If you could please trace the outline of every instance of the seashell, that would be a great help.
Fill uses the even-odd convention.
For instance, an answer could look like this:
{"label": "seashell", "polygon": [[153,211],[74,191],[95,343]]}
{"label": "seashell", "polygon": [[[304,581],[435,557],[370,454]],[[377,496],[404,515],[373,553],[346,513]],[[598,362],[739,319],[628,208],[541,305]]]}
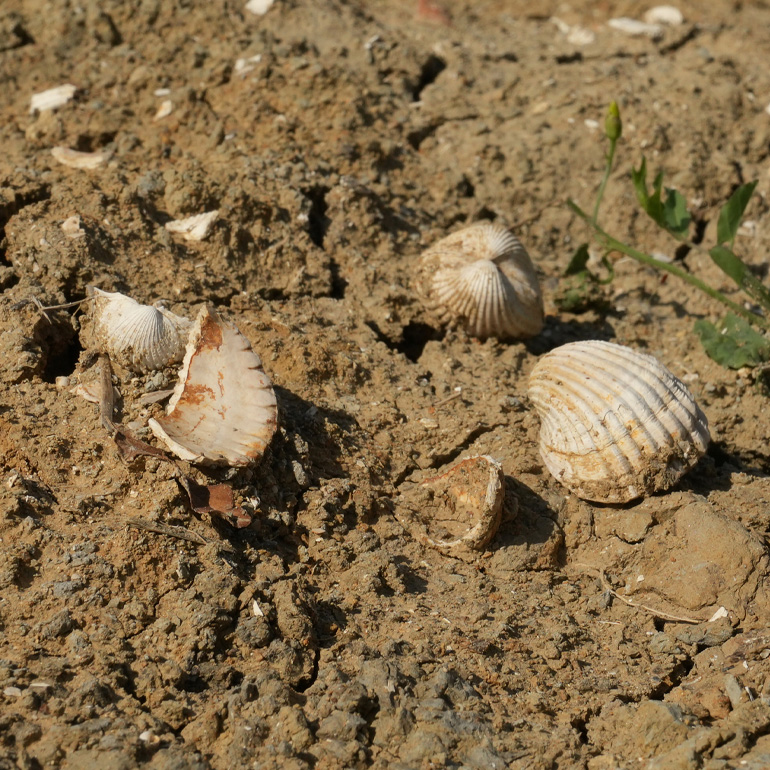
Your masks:
{"label": "seashell", "polygon": [[79,239],[85,237],[86,233],[82,226],[80,215],[75,214],[63,221],[60,226],[66,236],[71,239]]}
{"label": "seashell", "polygon": [[163,226],[170,232],[183,234],[184,240],[195,241],[201,241],[207,236],[214,222],[218,216],[219,210],[214,210],[184,219],[169,221]]}
{"label": "seashell", "polygon": [[524,338],[538,334],[543,327],[543,302],[535,269],[523,245],[506,229],[498,225],[481,222],[449,235],[424,252],[420,260],[418,287],[442,322],[459,320],[471,335],[479,337]]}
{"label": "seashell", "polygon": [[189,319],[177,315],[163,308],[140,304],[135,300],[120,293],[112,293],[93,288],[92,326],[88,346],[108,353],[113,361],[133,371],[144,372],[158,369],[182,359],[189,330],[192,325]]}
{"label": "seashell", "polygon": [[652,23],[648,23],[627,17],[612,18],[608,22],[608,26],[616,30],[632,36],[646,36],[656,40],[663,35],[663,28],[658,24]]}
{"label": "seashell", "polygon": [[252,464],[262,456],[277,427],[277,403],[271,383],[264,371],[259,357],[236,327],[223,321],[212,309],[204,307],[199,314],[191,332],[178,382],[168,406],[166,417],[148,420],[152,431],[177,456],[190,462],[236,466]]}
{"label": "seashell", "polygon": [[439,475],[415,484],[407,485],[398,502],[397,515],[403,526],[419,541],[443,551],[461,549],[481,550],[494,537],[501,521],[504,498],[504,477],[500,464],[487,455],[466,458]]}
{"label": "seashell", "polygon": [[159,106],[153,118],[155,122],[159,121],[169,116],[173,112],[174,106],[173,101],[167,99],[162,101]]}
{"label": "seashell", "polygon": [[111,157],[111,153],[106,151],[88,152],[82,152],[61,146],[51,148],[51,153],[58,162],[66,166],[73,168],[93,170],[101,165]]}
{"label": "seashell", "polygon": [[77,91],[77,87],[71,84],[64,84],[33,95],[30,101],[30,114],[37,111],[52,110],[64,105],[72,99]]}
{"label": "seashell", "polygon": [[623,503],[670,487],[705,453],[710,439],[707,419],[684,384],[653,357],[617,344],[594,340],[566,344],[543,356],[534,367],[530,377],[528,394],[541,419],[540,454],[546,466],[554,477],[581,498],[603,503]]}
{"label": "seashell", "polygon": [[649,9],[644,15],[644,21],[649,24],[659,24],[671,26],[679,26],[685,21],[682,13],[677,7],[670,5],[660,5]]}
{"label": "seashell", "polygon": [[249,0],[245,5],[245,9],[255,15],[265,15],[267,12],[273,4],[275,0]]}

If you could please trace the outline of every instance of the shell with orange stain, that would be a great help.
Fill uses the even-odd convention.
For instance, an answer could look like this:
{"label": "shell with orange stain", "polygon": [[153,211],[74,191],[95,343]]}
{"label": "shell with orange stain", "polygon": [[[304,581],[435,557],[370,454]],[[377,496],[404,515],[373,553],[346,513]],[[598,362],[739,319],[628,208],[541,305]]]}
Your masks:
{"label": "shell with orange stain", "polygon": [[191,462],[212,465],[243,466],[256,463],[264,453],[277,427],[277,404],[272,384],[263,369],[260,358],[252,349],[248,341],[235,326],[222,320],[212,308],[203,307],[191,332],[178,382],[169,403],[165,417],[148,420],[152,431],[178,457]]}

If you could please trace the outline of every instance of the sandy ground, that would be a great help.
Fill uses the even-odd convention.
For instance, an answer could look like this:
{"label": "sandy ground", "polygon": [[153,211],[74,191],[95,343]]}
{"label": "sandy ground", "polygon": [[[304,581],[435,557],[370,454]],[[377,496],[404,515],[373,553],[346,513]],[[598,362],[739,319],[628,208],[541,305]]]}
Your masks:
{"label": "sandy ground", "polygon": [[[558,309],[561,274],[587,229],[564,204],[568,196],[589,207],[600,181],[605,147],[601,127],[609,100],[620,104],[625,127],[602,213],[603,226],[636,246],[660,252],[732,294],[726,278],[699,253],[683,253],[638,212],[628,174],[643,156],[685,195],[694,214],[693,237],[713,242],[719,206],[739,183],[760,180],[736,248],[765,278],[770,177],[770,11],[762,2],[682,2],[685,22],[655,38],[630,36],[607,25],[616,16],[643,17],[649,2],[524,2],[280,0],[261,17],[232,2],[4,0],[0,13],[0,226],[0,704],[0,768],[420,768],[765,768],[770,766],[769,467],[767,399],[751,370],[723,370],[705,355],[691,329],[696,318],[718,319],[721,308],[670,278],[620,258],[603,304],[576,315]],[[169,465],[151,457],[124,463],[95,406],[76,393],[99,380],[93,354],[82,342],[83,310],[38,311],[37,307],[83,299],[90,284],[191,316],[209,302],[246,335],[275,385],[281,426],[258,467],[216,471],[184,466],[199,483],[226,482],[255,520],[245,529],[192,510]],[[526,396],[528,375],[540,355],[564,342],[609,339],[653,354],[687,383],[709,419],[713,441],[706,457],[673,490],[619,509],[581,502],[550,477],[537,453],[538,417]],[[479,341],[436,324],[414,288],[418,255],[439,238],[478,219],[513,227],[537,266],[547,307],[545,331],[527,342]],[[412,483],[481,453],[502,463],[506,496],[499,533],[481,552],[452,556],[425,545],[404,526],[403,495]],[[138,399],[176,380],[174,367],[142,376],[116,369],[116,419],[152,443],[146,422],[164,408]],[[220,215],[205,239],[194,243],[164,229],[165,222],[217,209]],[[51,155],[54,146],[109,154],[94,170],[69,168]],[[31,95],[62,84],[77,86],[73,99],[54,110],[30,111]]]}

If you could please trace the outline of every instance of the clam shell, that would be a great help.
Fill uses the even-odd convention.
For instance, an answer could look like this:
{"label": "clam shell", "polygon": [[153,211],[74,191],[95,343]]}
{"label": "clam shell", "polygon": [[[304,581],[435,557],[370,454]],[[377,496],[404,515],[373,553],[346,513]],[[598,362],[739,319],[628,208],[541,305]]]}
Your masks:
{"label": "clam shell", "polygon": [[500,464],[487,455],[466,458],[439,475],[415,484],[407,484],[398,502],[397,515],[403,526],[420,542],[443,551],[482,550],[495,535],[501,520],[504,498],[504,477]]}
{"label": "clam shell", "polygon": [[277,427],[277,403],[270,380],[263,370],[260,358],[252,349],[247,339],[231,324],[224,322],[211,308],[203,307],[191,332],[178,382],[164,418],[148,420],[152,431],[179,457],[190,462],[242,466],[254,463],[262,456]]}
{"label": "clam shell", "polygon": [[498,225],[482,223],[461,230],[443,239],[422,254],[419,265],[418,287],[427,300],[428,305],[442,323],[459,320],[471,335],[479,337],[524,338],[538,334],[543,327],[543,304],[538,280],[532,263],[522,244],[506,229]]}
{"label": "clam shell", "polygon": [[707,420],[686,386],[653,357],[616,344],[600,341],[586,341],[567,344],[541,357],[531,373],[528,394],[541,419],[540,453],[546,466],[554,477],[581,498],[604,503],[623,503],[670,487],[705,453],[710,439]]}
{"label": "clam shell", "polygon": [[136,300],[120,293],[112,293],[93,288],[92,328],[86,346],[108,353],[113,361],[133,371],[144,372],[155,370],[182,359],[191,323],[188,319],[177,315],[163,308],[140,304]]}

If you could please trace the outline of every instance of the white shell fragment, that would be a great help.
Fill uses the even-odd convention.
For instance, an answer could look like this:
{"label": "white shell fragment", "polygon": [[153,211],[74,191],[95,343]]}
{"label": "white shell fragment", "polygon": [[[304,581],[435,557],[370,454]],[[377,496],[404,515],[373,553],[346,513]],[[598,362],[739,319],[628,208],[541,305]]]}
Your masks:
{"label": "white shell fragment", "polygon": [[213,211],[207,212],[184,219],[170,221],[165,224],[165,229],[170,232],[182,234],[185,240],[192,241],[202,241],[208,234],[219,213],[218,209]]}
{"label": "white shell fragment", "polygon": [[397,516],[404,527],[420,542],[443,551],[483,549],[495,535],[501,521],[504,499],[504,476],[500,464],[487,455],[466,458],[439,475],[417,483],[407,484],[397,503]]}
{"label": "white shell fragment", "polygon": [[273,0],[250,0],[245,4],[245,9],[256,15],[265,15],[275,1]]}
{"label": "white shell fragment", "polygon": [[92,322],[87,346],[108,353],[111,359],[122,366],[137,372],[145,372],[162,368],[170,363],[179,361],[183,358],[188,332],[192,325],[189,319],[177,315],[163,308],[140,304],[135,300],[120,293],[112,293],[93,288]]}
{"label": "white shell fragment", "polygon": [[577,25],[573,26],[568,24],[558,17],[551,17],[550,21],[556,26],[559,31],[565,38],[567,42],[573,45],[583,46],[592,44],[596,38],[595,33],[590,29]]}
{"label": "white shell fragment", "polygon": [[74,96],[77,91],[77,87],[71,84],[64,84],[33,95],[30,101],[30,113],[47,110],[54,110],[70,101]]}
{"label": "white shell fragment", "polygon": [[454,320],[464,325],[470,335],[479,337],[524,338],[538,334],[543,327],[543,303],[535,269],[523,245],[505,228],[495,224],[483,223],[465,228],[439,241],[422,255],[419,265],[418,289],[426,298],[429,307],[443,324]]}
{"label": "white shell fragment", "polygon": [[51,148],[51,153],[58,162],[64,165],[72,168],[92,170],[99,167],[110,158],[111,154],[107,151],[87,152],[82,152],[61,146]]}
{"label": "white shell fragment", "polygon": [[528,394],[541,419],[540,453],[546,466],[554,477],[581,498],[603,503],[623,503],[670,487],[705,453],[710,439],[707,419],[684,384],[653,357],[616,344],[593,340],[563,345],[542,357],[531,372]]}
{"label": "white shell fragment", "polygon": [[169,100],[163,100],[160,104],[154,116],[153,120],[156,122],[161,120],[169,116],[173,112],[174,106],[173,101]]}
{"label": "white shell fragment", "polygon": [[85,231],[81,225],[81,219],[79,215],[75,214],[64,220],[60,226],[65,235],[69,238],[76,240],[85,237]]}
{"label": "white shell fragment", "polygon": [[197,463],[242,466],[254,463],[262,456],[277,427],[277,403],[271,383],[264,371],[259,357],[236,327],[223,321],[211,308],[203,307],[191,332],[178,382],[168,406],[166,417],[148,420],[152,431],[175,454],[184,460]]}
{"label": "white shell fragment", "polygon": [[659,24],[649,23],[626,17],[612,18],[608,21],[608,25],[615,30],[622,32],[631,36],[646,36],[656,40],[663,35],[663,29]]}
{"label": "white shell fragment", "polygon": [[670,5],[660,5],[649,9],[644,15],[644,21],[649,24],[659,24],[671,26],[679,26],[685,21],[682,13],[677,7]]}

